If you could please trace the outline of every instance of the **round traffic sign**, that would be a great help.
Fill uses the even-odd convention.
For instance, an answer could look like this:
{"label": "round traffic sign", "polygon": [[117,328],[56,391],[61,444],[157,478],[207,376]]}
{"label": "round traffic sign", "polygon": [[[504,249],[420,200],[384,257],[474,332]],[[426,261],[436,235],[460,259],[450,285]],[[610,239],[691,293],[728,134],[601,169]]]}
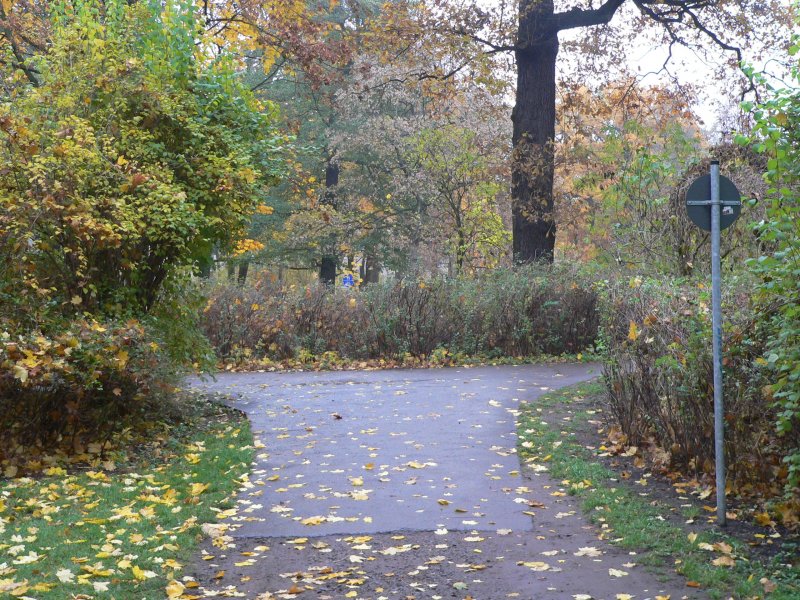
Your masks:
{"label": "round traffic sign", "polygon": [[[694,180],[687,190],[685,194],[687,215],[694,224],[706,231],[711,231],[711,176],[707,174]],[[734,223],[741,214],[741,195],[733,182],[726,177],[720,175],[720,199],[722,203],[720,218],[720,228],[725,229]],[[707,204],[689,204],[692,202],[707,202]]]}

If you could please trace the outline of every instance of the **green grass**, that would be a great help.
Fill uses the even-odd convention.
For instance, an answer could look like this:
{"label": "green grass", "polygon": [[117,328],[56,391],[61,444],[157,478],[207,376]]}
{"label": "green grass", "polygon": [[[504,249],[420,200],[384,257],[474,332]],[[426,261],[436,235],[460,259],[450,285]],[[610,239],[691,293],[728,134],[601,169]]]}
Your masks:
{"label": "green grass", "polygon": [[181,579],[184,568],[202,537],[200,524],[217,520],[217,512],[232,505],[232,497],[250,466],[254,443],[247,420],[239,415],[208,404],[189,425],[157,429],[161,432],[136,459],[125,464],[107,464],[94,470],[68,472],[62,467],[47,468],[42,477],[0,480],[0,597],[6,592],[19,596],[44,600],[76,597],[145,600],[166,598],[165,586],[173,579]]}
{"label": "green grass", "polygon": [[[772,600],[791,600],[800,597],[800,572],[772,565],[763,565],[749,558],[747,546],[738,540],[715,532],[700,533],[692,542],[684,529],[663,519],[658,507],[650,504],[652,498],[644,499],[633,490],[619,483],[619,475],[594,460],[590,452],[575,440],[574,431],[592,418],[592,414],[571,405],[577,400],[603,393],[602,385],[595,382],[566,388],[539,398],[535,403],[523,405],[518,422],[518,450],[523,461],[537,462],[547,458],[549,471],[553,477],[563,480],[571,493],[581,498],[583,509],[602,530],[606,538],[626,549],[638,551],[641,564],[653,565],[670,565],[689,581],[697,582],[712,598],[765,598],[762,577],[779,585],[768,597]],[[711,562],[721,554],[701,549],[700,544],[712,544],[724,541],[732,546],[736,564],[732,567],[715,566]],[[571,410],[570,422],[559,420],[557,428],[543,421],[550,409],[557,412]]]}

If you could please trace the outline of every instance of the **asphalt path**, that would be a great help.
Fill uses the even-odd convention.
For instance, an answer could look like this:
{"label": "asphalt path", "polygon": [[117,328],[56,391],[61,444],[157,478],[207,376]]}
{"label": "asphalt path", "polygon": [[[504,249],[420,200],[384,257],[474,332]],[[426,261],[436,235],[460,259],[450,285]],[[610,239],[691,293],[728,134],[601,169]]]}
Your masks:
{"label": "asphalt path", "polygon": [[700,597],[679,581],[660,579],[637,563],[636,556],[618,549],[586,521],[560,482],[552,479],[541,464],[532,472],[520,465],[516,452],[516,418],[519,402],[531,402],[544,393],[598,376],[595,365],[560,364],[465,368],[369,371],[225,374],[196,386],[229,395],[229,403],[247,413],[258,441],[256,460],[235,509],[222,516],[220,528],[206,528],[210,536],[193,571],[204,597],[359,599],[366,600],[459,598],[477,600],[521,599],[676,599]]}

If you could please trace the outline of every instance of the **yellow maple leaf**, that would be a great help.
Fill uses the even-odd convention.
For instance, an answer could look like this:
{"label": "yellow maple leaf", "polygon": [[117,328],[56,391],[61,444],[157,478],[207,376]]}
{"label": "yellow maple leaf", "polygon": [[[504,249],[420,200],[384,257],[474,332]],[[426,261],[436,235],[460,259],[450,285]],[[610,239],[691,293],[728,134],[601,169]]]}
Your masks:
{"label": "yellow maple leaf", "polygon": [[13,374],[14,378],[18,380],[22,383],[26,382],[28,378],[28,370],[24,367],[16,364],[13,368]]}
{"label": "yellow maple leaf", "polygon": [[171,580],[166,587],[167,598],[171,599],[175,598],[179,598],[183,593],[186,587],[181,583],[175,580]]}
{"label": "yellow maple leaf", "polygon": [[715,566],[720,566],[731,567],[735,566],[735,561],[732,557],[727,555],[723,555],[713,560],[712,563]]}
{"label": "yellow maple leaf", "polygon": [[765,512],[761,512],[754,515],[754,519],[756,522],[758,524],[765,527],[774,526],[775,524],[769,513]]}
{"label": "yellow maple leaf", "polygon": [[534,571],[545,571],[550,569],[550,567],[547,563],[539,561],[525,561],[518,563],[518,565],[527,567]]}
{"label": "yellow maple leaf", "polygon": [[198,496],[204,492],[209,486],[208,484],[200,483],[195,482],[191,484],[190,494],[193,496]]}
{"label": "yellow maple leaf", "polygon": [[135,565],[134,565],[131,570],[133,575],[136,580],[140,581],[144,581],[146,578],[144,571],[139,567]]}

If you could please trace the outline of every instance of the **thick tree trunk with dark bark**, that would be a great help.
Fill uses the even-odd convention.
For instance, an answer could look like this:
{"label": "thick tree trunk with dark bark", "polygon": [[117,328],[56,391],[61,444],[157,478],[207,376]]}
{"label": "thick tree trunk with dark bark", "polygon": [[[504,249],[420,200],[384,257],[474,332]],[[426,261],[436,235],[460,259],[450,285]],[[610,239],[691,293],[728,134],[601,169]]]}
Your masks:
{"label": "thick tree trunk with dark bark", "polygon": [[553,261],[556,236],[553,187],[556,104],[556,60],[558,52],[558,33],[563,30],[607,24],[626,0],[606,0],[595,8],[574,8],[555,14],[553,0],[520,0],[519,13],[519,26],[515,49],[518,73],[515,107],[513,113],[512,206],[513,253],[515,262]]}
{"label": "thick tree trunk with dark bark", "polygon": [[[521,7],[519,37],[516,58],[518,71],[515,107],[513,111],[512,216],[513,256],[516,263],[553,260],[556,229],[553,208],[554,145],[556,110],[556,75],[555,68],[558,49],[557,30],[549,31],[546,25],[553,12],[553,2],[530,0]],[[533,4],[524,13],[523,8],[525,4]]]}
{"label": "thick tree trunk with dark bark", "polygon": [[[338,257],[336,253],[336,238],[327,241],[323,251],[323,255],[321,259],[319,275],[320,281],[327,285],[331,285],[335,284],[336,280]],[[336,187],[339,181],[339,173],[340,171],[338,163],[331,159],[326,166],[325,183],[325,193],[322,200],[326,204],[336,208]]]}

